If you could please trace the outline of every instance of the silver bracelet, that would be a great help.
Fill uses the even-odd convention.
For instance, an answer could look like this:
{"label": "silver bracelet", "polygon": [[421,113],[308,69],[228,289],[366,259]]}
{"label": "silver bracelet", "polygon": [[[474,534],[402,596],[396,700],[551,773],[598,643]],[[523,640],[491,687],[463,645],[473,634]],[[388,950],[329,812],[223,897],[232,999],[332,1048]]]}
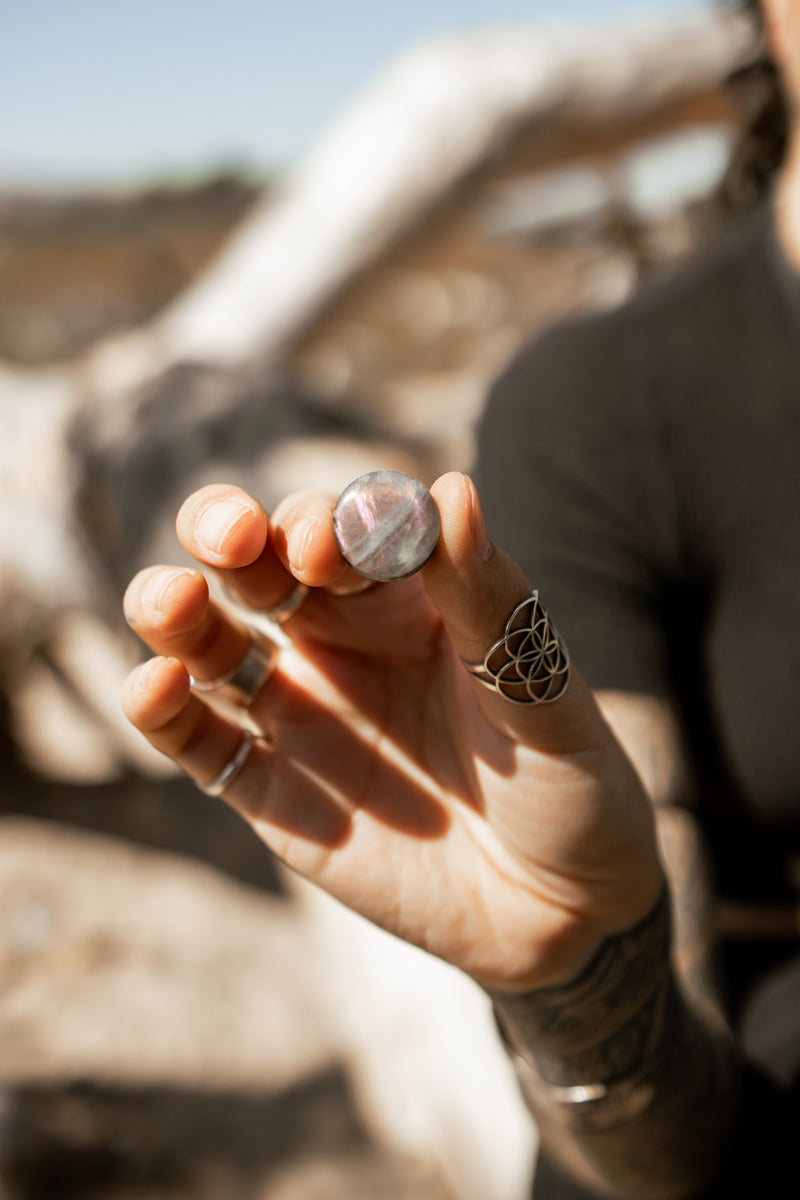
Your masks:
{"label": "silver bracelet", "polygon": [[632,1121],[645,1112],[655,1097],[659,1077],[673,1055],[674,1046],[671,1040],[653,1061],[641,1067],[633,1076],[608,1083],[592,1083],[563,1086],[550,1083],[542,1077],[532,1064],[515,1049],[511,1049],[512,1063],[524,1094],[533,1102],[537,1101],[556,1113],[569,1125],[590,1132],[601,1132],[613,1129]]}
{"label": "silver bracelet", "polygon": [[[630,929],[606,938],[585,968],[571,981],[515,995],[488,989],[494,1005],[497,1022],[526,1096],[574,1127],[600,1131],[624,1124],[641,1114],[653,1100],[663,1072],[674,1057],[685,1010],[672,972],[670,953],[671,927],[669,895],[665,886],[651,912]],[[597,1045],[606,1047],[602,1055],[584,1050],[594,1042],[594,1035],[607,1025],[608,1033]],[[604,1081],[592,1080],[593,1071],[608,1075]],[[570,1082],[583,1076],[591,1082]]]}

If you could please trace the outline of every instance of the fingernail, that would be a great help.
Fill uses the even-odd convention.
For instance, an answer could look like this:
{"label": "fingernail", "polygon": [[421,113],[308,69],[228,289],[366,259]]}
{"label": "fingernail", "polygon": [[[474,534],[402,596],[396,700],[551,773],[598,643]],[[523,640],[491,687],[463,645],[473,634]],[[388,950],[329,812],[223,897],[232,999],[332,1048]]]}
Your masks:
{"label": "fingernail", "polygon": [[202,512],[196,520],[194,533],[197,539],[206,550],[219,555],[227,538],[240,522],[252,510],[235,500],[225,500],[215,502]]}
{"label": "fingernail", "polygon": [[483,562],[490,557],[492,550],[492,544],[489,538],[477,491],[471,479],[466,477],[469,486],[470,496],[470,510],[469,521],[471,534],[476,552]]}
{"label": "fingernail", "polygon": [[298,573],[302,574],[304,570],[304,561],[307,548],[314,533],[319,524],[319,518],[307,518],[298,522],[289,532],[287,539],[287,546],[289,557],[293,570]]}
{"label": "fingernail", "polygon": [[132,688],[139,692],[146,692],[153,677],[157,672],[160,666],[162,660],[159,658],[151,659],[135,668],[129,677],[129,683]]}
{"label": "fingernail", "polygon": [[141,595],[141,601],[148,610],[162,613],[166,596],[173,584],[179,579],[185,576],[190,576],[194,573],[185,569],[165,568],[153,572],[147,579],[142,588]]}

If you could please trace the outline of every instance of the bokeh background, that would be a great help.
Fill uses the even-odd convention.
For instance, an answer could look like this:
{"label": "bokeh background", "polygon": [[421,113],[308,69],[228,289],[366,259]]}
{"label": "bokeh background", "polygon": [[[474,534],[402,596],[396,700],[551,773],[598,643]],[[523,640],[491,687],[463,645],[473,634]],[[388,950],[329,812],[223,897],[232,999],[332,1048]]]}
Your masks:
{"label": "bokeh background", "polygon": [[122,678],[143,653],[120,619],[124,582],[147,561],[181,561],[172,526],[176,505],[194,486],[226,478],[245,484],[268,505],[296,486],[341,487],[364,470],[394,465],[426,479],[472,462],[475,428],[492,378],[529,336],[571,312],[621,303],[641,283],[697,249],[730,217],[717,186],[759,92],[752,37],[738,21],[695,1],[407,0],[402,4],[74,0],[0,4],[0,743],[0,1190],[2,1198],[241,1197],[256,1200],[524,1200],[536,1144],[481,994],[451,971],[375,932],[287,875],[233,815],[180,778],[124,725],[117,698]]}

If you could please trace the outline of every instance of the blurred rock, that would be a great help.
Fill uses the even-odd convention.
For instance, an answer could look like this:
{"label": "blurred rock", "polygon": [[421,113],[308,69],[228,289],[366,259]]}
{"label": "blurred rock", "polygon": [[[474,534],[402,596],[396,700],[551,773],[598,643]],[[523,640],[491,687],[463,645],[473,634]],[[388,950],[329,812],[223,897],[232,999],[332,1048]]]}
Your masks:
{"label": "blurred rock", "polygon": [[319,960],[308,953],[309,933],[302,914],[284,898],[238,885],[208,866],[126,845],[117,839],[5,818],[0,843],[0,1042],[3,1046],[0,1081],[89,1078],[147,1086],[164,1079],[182,1087],[259,1088],[275,1091],[331,1064],[338,1052],[333,1024],[326,1016]]}

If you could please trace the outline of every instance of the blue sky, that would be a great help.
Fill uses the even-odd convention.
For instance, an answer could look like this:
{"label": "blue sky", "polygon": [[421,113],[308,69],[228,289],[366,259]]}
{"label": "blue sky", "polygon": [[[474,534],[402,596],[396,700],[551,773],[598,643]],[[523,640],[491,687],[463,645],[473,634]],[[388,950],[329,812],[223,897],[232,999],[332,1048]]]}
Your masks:
{"label": "blue sky", "polygon": [[703,8],[702,0],[338,0],[0,0],[0,184],[114,185],[146,178],[189,175],[224,166],[245,166],[261,172],[293,161],[319,136],[341,108],[402,51],[433,35],[488,26],[570,21],[599,24],[625,19],[645,19]]}

